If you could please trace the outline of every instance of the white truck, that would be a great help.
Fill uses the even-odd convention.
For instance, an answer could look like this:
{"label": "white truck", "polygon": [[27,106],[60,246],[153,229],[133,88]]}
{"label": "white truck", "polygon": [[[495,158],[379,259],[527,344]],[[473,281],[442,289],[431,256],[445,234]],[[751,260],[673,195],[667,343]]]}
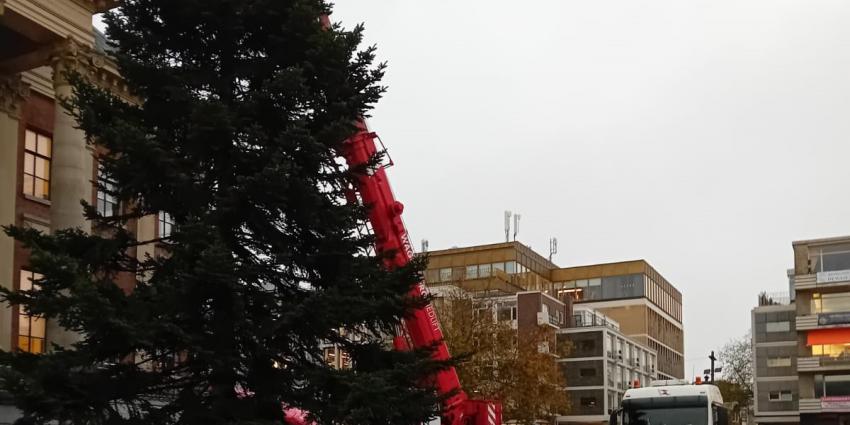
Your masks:
{"label": "white truck", "polygon": [[716,386],[707,384],[691,384],[684,380],[665,380],[661,381],[653,381],[649,387],[628,389],[624,395],[620,408],[611,414],[609,424],[614,425],[728,425],[728,415],[720,391]]}

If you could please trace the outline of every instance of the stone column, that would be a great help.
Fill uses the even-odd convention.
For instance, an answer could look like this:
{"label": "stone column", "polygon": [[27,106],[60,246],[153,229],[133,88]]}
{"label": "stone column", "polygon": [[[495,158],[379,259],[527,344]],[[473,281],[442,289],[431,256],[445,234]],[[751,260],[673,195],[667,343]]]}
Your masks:
{"label": "stone column", "polygon": [[[0,75],[0,225],[15,224],[15,207],[17,194],[20,189],[17,185],[18,170],[17,163],[19,156],[18,150],[19,134],[19,121],[21,109],[21,105],[28,94],[28,86],[21,81],[20,74],[10,76]],[[15,244],[13,239],[0,232],[0,285],[7,288],[13,288],[15,277],[13,266]],[[0,307],[0,349],[11,350],[12,334],[12,310],[9,305],[4,303]]]}
{"label": "stone column", "polygon": [[[90,233],[92,225],[84,218],[81,200],[91,203],[92,186],[93,156],[86,143],[84,132],[77,128],[77,123],[71,112],[62,106],[61,100],[73,97],[72,87],[64,74],[68,71],[81,70],[84,66],[84,48],[70,40],[60,44],[52,57],[54,88],[56,100],[53,135],[53,147],[51,169],[51,202],[50,213],[51,231],[55,232],[62,229],[77,228]],[[67,347],[80,339],[79,334],[67,331],[52,320],[48,320],[46,332],[48,343]]]}

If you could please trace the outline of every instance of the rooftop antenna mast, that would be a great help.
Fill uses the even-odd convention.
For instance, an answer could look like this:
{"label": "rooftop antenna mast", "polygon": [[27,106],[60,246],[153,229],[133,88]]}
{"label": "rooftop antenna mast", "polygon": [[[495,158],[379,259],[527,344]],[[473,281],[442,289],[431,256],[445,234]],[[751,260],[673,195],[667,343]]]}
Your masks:
{"label": "rooftop antenna mast", "polygon": [[511,215],[512,215],[511,211],[505,209],[504,214],[504,227],[506,242],[510,242],[510,227]]}
{"label": "rooftop antenna mast", "polygon": [[558,253],[558,241],[556,237],[552,237],[549,241],[549,261],[552,262],[553,256]]}
{"label": "rooftop antenna mast", "polygon": [[422,239],[421,244],[421,252],[428,252],[429,248],[429,243],[428,239]]}
{"label": "rooftop antenna mast", "polygon": [[521,215],[517,213],[518,214],[514,214],[513,219],[514,230],[513,233],[513,240],[516,241],[516,238],[519,231],[519,224],[521,216]]}

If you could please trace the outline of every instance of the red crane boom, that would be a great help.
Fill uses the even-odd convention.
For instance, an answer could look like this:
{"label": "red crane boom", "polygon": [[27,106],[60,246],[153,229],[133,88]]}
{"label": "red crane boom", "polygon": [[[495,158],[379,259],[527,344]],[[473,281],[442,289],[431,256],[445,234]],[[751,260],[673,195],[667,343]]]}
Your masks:
{"label": "red crane boom", "polygon": [[[414,255],[409,236],[402,219],[403,205],[395,199],[384,167],[379,167],[373,172],[360,175],[355,189],[364,204],[371,206],[369,220],[376,239],[376,252],[380,254],[391,252],[396,254],[388,260],[388,267],[401,267],[410,262]],[[455,393],[445,401],[443,423],[454,425],[501,425],[501,404],[495,401],[471,400],[463,391],[456,371],[453,367],[437,373],[433,378],[433,382],[440,396]],[[438,360],[450,359],[449,353],[434,306],[429,303],[404,320],[404,328],[408,338],[400,335],[395,338],[396,349],[405,349],[409,343],[413,348],[437,347],[433,355]],[[345,142],[343,155],[349,167],[364,166],[379,153],[376,142],[378,135],[369,131],[364,122],[359,122],[358,132]],[[429,292],[423,280],[412,289],[411,296],[426,297]]]}

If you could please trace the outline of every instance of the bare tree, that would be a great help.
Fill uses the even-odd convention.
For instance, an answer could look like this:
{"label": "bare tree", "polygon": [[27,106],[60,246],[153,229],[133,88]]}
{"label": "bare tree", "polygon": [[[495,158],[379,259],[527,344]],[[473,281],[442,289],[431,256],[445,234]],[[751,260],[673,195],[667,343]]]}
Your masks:
{"label": "bare tree", "polygon": [[745,336],[732,339],[724,345],[719,354],[719,359],[723,369],[723,375],[724,379],[728,384],[721,386],[721,389],[727,389],[723,395],[725,401],[731,401],[738,402],[738,406],[750,406],[753,395],[753,355],[751,334],[748,332]]}
{"label": "bare tree", "polygon": [[540,420],[546,420],[557,414],[565,414],[568,404],[564,379],[552,355],[539,349],[543,342],[547,342],[552,338],[544,329],[519,334],[508,321],[498,320],[498,301],[491,297],[472,297],[458,287],[447,291],[435,303],[447,343],[452,353],[464,359],[457,369],[466,391],[474,397],[491,398],[503,401],[503,418],[522,424],[532,424]]}

